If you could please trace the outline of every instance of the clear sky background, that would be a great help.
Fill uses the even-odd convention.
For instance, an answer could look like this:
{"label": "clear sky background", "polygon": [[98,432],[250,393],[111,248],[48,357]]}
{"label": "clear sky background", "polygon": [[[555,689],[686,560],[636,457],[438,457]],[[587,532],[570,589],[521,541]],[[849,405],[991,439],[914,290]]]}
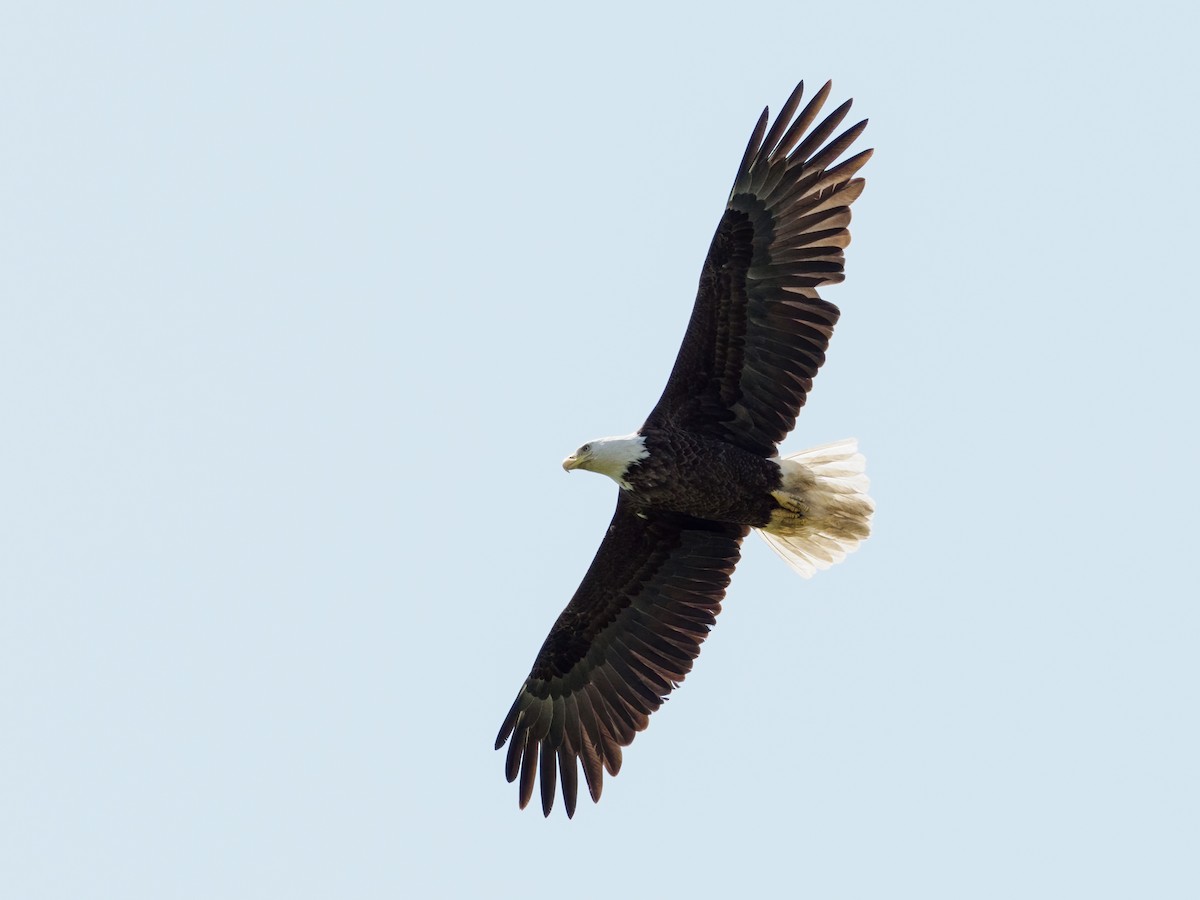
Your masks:
{"label": "clear sky background", "polygon": [[[674,897],[1009,898],[1200,897],[1200,624],[1195,573],[1197,481],[1197,16],[1186,3],[909,4],[446,5],[415,12],[396,3],[8,4],[0,12],[0,891],[14,898]],[[546,632],[582,576],[608,521],[616,490],[606,478],[561,472],[559,460],[586,439],[636,429],[660,392],[684,330],[701,262],[748,135],[763,104],[777,108],[800,77],[855,99],[876,151],[855,216],[845,284],[824,291],[844,316],[789,450],[855,435],[866,453],[878,508],[873,538],[843,565],[803,582],[754,537],[694,672],[633,745],[598,807],[583,799],[574,821],[518,808],[492,740]]]}

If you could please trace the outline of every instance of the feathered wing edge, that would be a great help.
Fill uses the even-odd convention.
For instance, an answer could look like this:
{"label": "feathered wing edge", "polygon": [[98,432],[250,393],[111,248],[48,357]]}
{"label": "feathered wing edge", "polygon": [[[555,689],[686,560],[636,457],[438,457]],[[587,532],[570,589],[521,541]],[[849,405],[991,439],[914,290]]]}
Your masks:
{"label": "feathered wing edge", "polygon": [[836,162],[868,126],[865,119],[834,135],[849,113],[853,100],[847,100],[817,123],[832,86],[828,81],[797,114],[805,86],[800,82],[765,135],[767,111],[760,118],[731,189],[728,210],[746,215],[753,230],[753,250],[745,275],[746,324],[735,393],[733,430],[755,436],[760,452],[780,442],[792,429],[826,353],[840,311],[818,295],[817,287],[844,281],[844,250],[850,243],[851,204],[862,194],[866,180],[854,176],[873,155],[870,149]]}
{"label": "feathered wing edge", "polygon": [[539,783],[543,814],[550,815],[559,778],[568,817],[576,811],[579,763],[593,802],[601,797],[604,771],[615,777],[622,764],[622,751],[648,723],[649,716],[687,675],[718,613],[747,529],[679,517],[639,516],[621,502],[606,536],[578,591],[556,622],[496,737],[496,750],[509,742],[505,771],[508,782],[519,780],[519,804],[524,809]]}
{"label": "feathered wing edge", "polygon": [[865,181],[855,176],[873,153],[867,149],[838,163],[838,159],[865,130],[865,119],[836,134],[852,106],[849,100],[818,121],[832,86],[827,82],[801,110],[804,82],[798,84],[772,124],[764,109],[747,144],[704,266],[690,324],[664,392],[646,422],[653,427],[668,423],[727,441],[768,456],[791,430],[821,365],[840,311],[817,294],[817,287],[843,281],[844,249],[850,242],[850,206],[864,190]]}
{"label": "feathered wing edge", "polygon": [[[840,207],[848,207],[861,193],[866,181],[854,177],[874,153],[870,148],[833,165],[863,132],[869,122],[865,118],[830,139],[850,111],[854,100],[846,100],[808,133],[830,94],[832,83],[827,81],[793,121],[805,87],[802,80],[784,105],[769,132],[764,134],[769,117],[769,109],[764,109],[744,153],[729,196],[731,209],[739,195],[751,195],[776,214],[775,226],[769,244],[774,264],[780,254],[818,244],[840,259],[840,249],[849,243],[831,242],[821,232],[833,229],[842,230],[850,219],[841,222]],[[797,286],[812,287],[841,279],[830,279]],[[818,257],[805,255],[799,258],[810,262]],[[819,272],[806,265],[814,276]]]}

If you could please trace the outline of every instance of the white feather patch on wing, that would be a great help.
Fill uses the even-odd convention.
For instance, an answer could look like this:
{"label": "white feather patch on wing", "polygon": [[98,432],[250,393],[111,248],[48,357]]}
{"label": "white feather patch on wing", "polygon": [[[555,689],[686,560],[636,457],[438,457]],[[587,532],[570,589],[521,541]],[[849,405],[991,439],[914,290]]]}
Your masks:
{"label": "white feather patch on wing", "polygon": [[865,472],[865,457],[858,451],[856,439],[845,439],[789,455],[777,461],[784,473],[781,488],[774,494],[781,507],[760,532],[770,547],[805,579],[842,560],[869,535],[874,503],[868,494],[869,480]]}

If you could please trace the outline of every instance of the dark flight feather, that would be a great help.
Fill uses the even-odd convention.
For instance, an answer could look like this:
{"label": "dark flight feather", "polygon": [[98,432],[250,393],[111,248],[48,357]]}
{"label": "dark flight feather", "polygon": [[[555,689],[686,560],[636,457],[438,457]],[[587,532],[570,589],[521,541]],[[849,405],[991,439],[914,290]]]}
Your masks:
{"label": "dark flight feather", "polygon": [[[830,89],[827,83],[788,128],[783,114],[768,132],[761,118],[735,179],[733,189],[703,267],[693,315],[665,390],[643,427],[684,429],[723,440],[764,456],[772,456],[779,441],[793,428],[840,313],[836,307],[818,297],[815,288],[843,279],[843,249],[849,242],[850,205],[862,190],[862,181],[852,176],[869,159],[869,150],[828,169],[866,127],[863,120],[823,145],[849,112],[851,101],[844,103],[806,134],[805,130],[816,120]],[[800,349],[801,353],[767,359],[745,352],[768,329],[777,332],[776,341]],[[799,92],[789,98],[788,109],[796,108]],[[765,324],[767,309],[773,313],[769,329]]]}
{"label": "dark flight feather", "polygon": [[621,747],[629,745],[672,687],[684,679],[715,616],[739,556],[741,542],[748,528],[671,515],[639,517],[622,497],[596,557],[577,592],[552,629],[497,738],[497,749],[511,738],[506,776],[510,782],[519,779],[522,808],[531,800],[539,755],[542,766],[541,797],[547,815],[553,802],[553,781],[544,771],[553,751],[569,815],[576,806],[577,760],[581,760],[591,796],[597,800],[602,790],[602,768],[615,775],[621,764]]}

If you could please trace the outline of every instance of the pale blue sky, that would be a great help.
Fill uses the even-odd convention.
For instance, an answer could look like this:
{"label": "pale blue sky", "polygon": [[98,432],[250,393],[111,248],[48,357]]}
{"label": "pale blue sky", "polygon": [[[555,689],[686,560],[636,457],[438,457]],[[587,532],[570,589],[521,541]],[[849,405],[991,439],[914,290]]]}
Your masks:
{"label": "pale blue sky", "polygon": [[[1200,620],[1195,591],[1196,402],[1197,18],[1184,4],[766,4],[563,8],[553,4],[404,12],[399,4],[7,4],[0,13],[0,715],[0,873],[12,898],[292,898],[791,895],[819,898],[1179,898],[1200,896]],[[825,291],[844,316],[789,450],[854,435],[865,451],[879,509],[873,538],[846,563],[803,582],[754,538],[694,672],[634,744],[599,806],[583,800],[574,820],[519,810],[491,741],[547,630],[583,574],[611,514],[615,488],[602,477],[563,474],[558,461],[585,439],[635,429],[659,394],[687,320],[701,261],[749,132],[763,104],[779,107],[798,78],[854,98],[876,152],[856,213],[845,284]]]}

